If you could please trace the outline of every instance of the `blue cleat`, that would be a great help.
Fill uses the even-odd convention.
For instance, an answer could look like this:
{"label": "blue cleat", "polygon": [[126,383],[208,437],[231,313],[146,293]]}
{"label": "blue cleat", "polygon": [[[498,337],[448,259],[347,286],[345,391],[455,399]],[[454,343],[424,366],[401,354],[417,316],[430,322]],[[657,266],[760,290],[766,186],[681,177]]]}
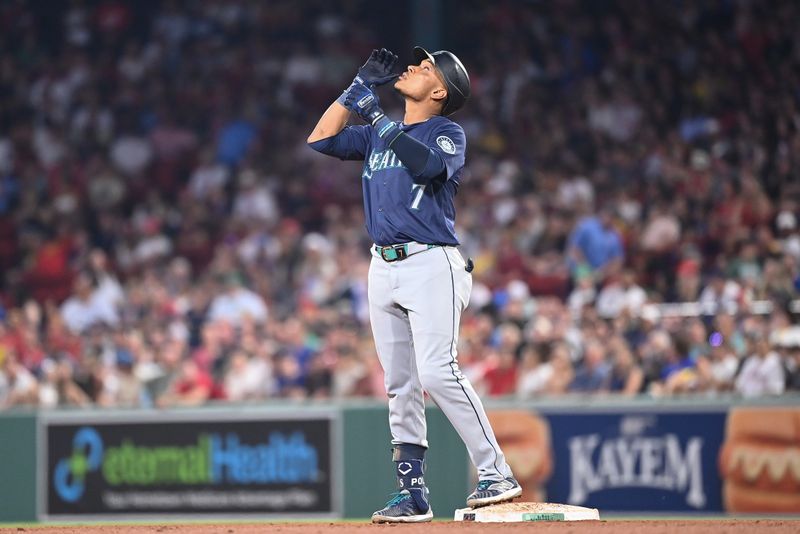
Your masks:
{"label": "blue cleat", "polygon": [[483,480],[479,481],[475,490],[468,496],[466,501],[468,506],[474,508],[505,502],[518,497],[522,494],[522,488],[513,476],[502,480]]}
{"label": "blue cleat", "polygon": [[415,496],[408,489],[404,489],[397,493],[393,494],[393,498],[388,502],[384,508],[373,513],[372,518],[372,523],[407,523],[428,522],[432,520],[433,516],[432,510],[425,497],[421,491],[416,490],[420,494]]}

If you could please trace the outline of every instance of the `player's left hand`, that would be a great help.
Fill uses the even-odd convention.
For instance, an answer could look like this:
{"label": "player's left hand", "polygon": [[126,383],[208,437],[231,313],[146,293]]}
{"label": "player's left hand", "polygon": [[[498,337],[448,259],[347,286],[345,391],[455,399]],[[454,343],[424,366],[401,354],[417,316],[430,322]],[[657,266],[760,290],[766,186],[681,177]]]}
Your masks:
{"label": "player's left hand", "polygon": [[356,76],[349,87],[337,98],[337,102],[345,107],[345,100],[350,91],[357,85],[363,85],[370,89],[383,85],[397,78],[400,74],[391,72],[399,57],[383,47],[381,50],[374,49],[366,62],[360,67]]}
{"label": "player's left hand", "polygon": [[391,72],[399,57],[387,49],[383,48],[379,50],[373,50],[367,61],[359,69],[355,81],[359,81],[371,89],[389,82],[398,77],[400,75]]}
{"label": "player's left hand", "polygon": [[371,89],[364,85],[356,83],[351,86],[347,92],[344,103],[345,107],[358,115],[367,122],[374,126],[385,114],[380,106],[380,102],[377,95]]}

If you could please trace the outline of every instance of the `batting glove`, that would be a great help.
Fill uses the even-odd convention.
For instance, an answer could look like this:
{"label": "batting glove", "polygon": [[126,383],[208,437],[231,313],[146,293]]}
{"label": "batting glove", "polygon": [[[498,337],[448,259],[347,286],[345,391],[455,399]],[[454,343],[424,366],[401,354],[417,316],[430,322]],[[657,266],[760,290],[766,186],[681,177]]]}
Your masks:
{"label": "batting glove", "polygon": [[380,106],[380,102],[377,95],[370,89],[362,84],[353,84],[349,89],[345,99],[345,107],[356,114],[371,125],[374,125],[380,118],[385,117],[385,114]]}
{"label": "batting glove", "polygon": [[380,51],[374,49],[367,61],[361,67],[358,71],[355,81],[362,83],[371,89],[389,82],[398,77],[400,75],[391,72],[399,57],[383,47]]}
{"label": "batting glove", "polygon": [[400,75],[391,72],[398,58],[396,55],[384,48],[380,50],[373,50],[365,64],[360,67],[356,76],[351,84],[336,101],[345,106],[345,99],[350,90],[356,85],[364,85],[371,89],[375,87],[383,85],[397,78]]}
{"label": "batting glove", "polygon": [[348,91],[345,101],[345,107],[356,114],[371,125],[377,132],[379,136],[391,144],[401,132],[397,124],[392,121],[387,117],[380,106],[380,102],[376,94],[369,88],[361,84],[354,84]]}

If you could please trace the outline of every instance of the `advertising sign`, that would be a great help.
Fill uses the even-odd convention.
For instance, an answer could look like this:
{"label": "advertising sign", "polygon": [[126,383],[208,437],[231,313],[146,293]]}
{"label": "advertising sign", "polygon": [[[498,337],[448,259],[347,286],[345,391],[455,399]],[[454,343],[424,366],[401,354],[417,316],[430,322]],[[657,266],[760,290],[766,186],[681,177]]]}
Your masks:
{"label": "advertising sign", "polygon": [[720,452],[719,467],[723,482],[723,498],[725,511],[736,513],[761,513],[800,514],[800,408],[734,407],[728,414],[725,432],[725,441]]}
{"label": "advertising sign", "polygon": [[[525,418],[516,411],[492,411],[489,415],[510,464],[526,491],[524,498],[596,508],[607,511],[666,512],[723,511],[722,486],[718,468],[718,459],[725,431],[726,411],[642,411],[621,409],[604,411],[586,410],[576,411],[530,412]],[[501,424],[507,418],[509,425]]]}
{"label": "advertising sign", "polygon": [[148,418],[144,415],[122,421],[44,418],[41,427],[42,443],[40,466],[44,466],[42,515],[47,517],[78,516],[193,514],[256,514],[333,515],[339,510],[333,498],[334,484],[339,477],[333,470],[333,416],[325,415],[300,418],[286,412],[282,418],[262,415],[256,418],[243,418],[239,415],[207,412],[200,421],[174,414],[172,420]]}
{"label": "advertising sign", "polygon": [[546,485],[548,500],[617,511],[722,511],[721,483],[717,470],[717,461],[724,431],[725,412],[644,413],[553,414],[545,416],[550,424],[555,462],[554,473]]}

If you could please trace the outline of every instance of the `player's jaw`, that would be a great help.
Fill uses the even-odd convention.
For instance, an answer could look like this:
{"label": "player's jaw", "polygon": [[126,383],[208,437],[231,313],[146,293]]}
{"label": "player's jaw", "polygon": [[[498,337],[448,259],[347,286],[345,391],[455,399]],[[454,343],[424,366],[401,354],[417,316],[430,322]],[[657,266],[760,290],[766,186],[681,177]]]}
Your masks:
{"label": "player's jaw", "polygon": [[405,91],[408,91],[409,85],[413,85],[413,81],[411,77],[410,65],[409,68],[400,75],[395,82],[393,87],[403,94],[405,95]]}
{"label": "player's jaw", "polygon": [[443,87],[443,83],[440,79],[433,65],[429,61],[425,60],[418,65],[409,65],[406,71],[402,73],[393,86],[401,95],[421,102],[436,90]]}

